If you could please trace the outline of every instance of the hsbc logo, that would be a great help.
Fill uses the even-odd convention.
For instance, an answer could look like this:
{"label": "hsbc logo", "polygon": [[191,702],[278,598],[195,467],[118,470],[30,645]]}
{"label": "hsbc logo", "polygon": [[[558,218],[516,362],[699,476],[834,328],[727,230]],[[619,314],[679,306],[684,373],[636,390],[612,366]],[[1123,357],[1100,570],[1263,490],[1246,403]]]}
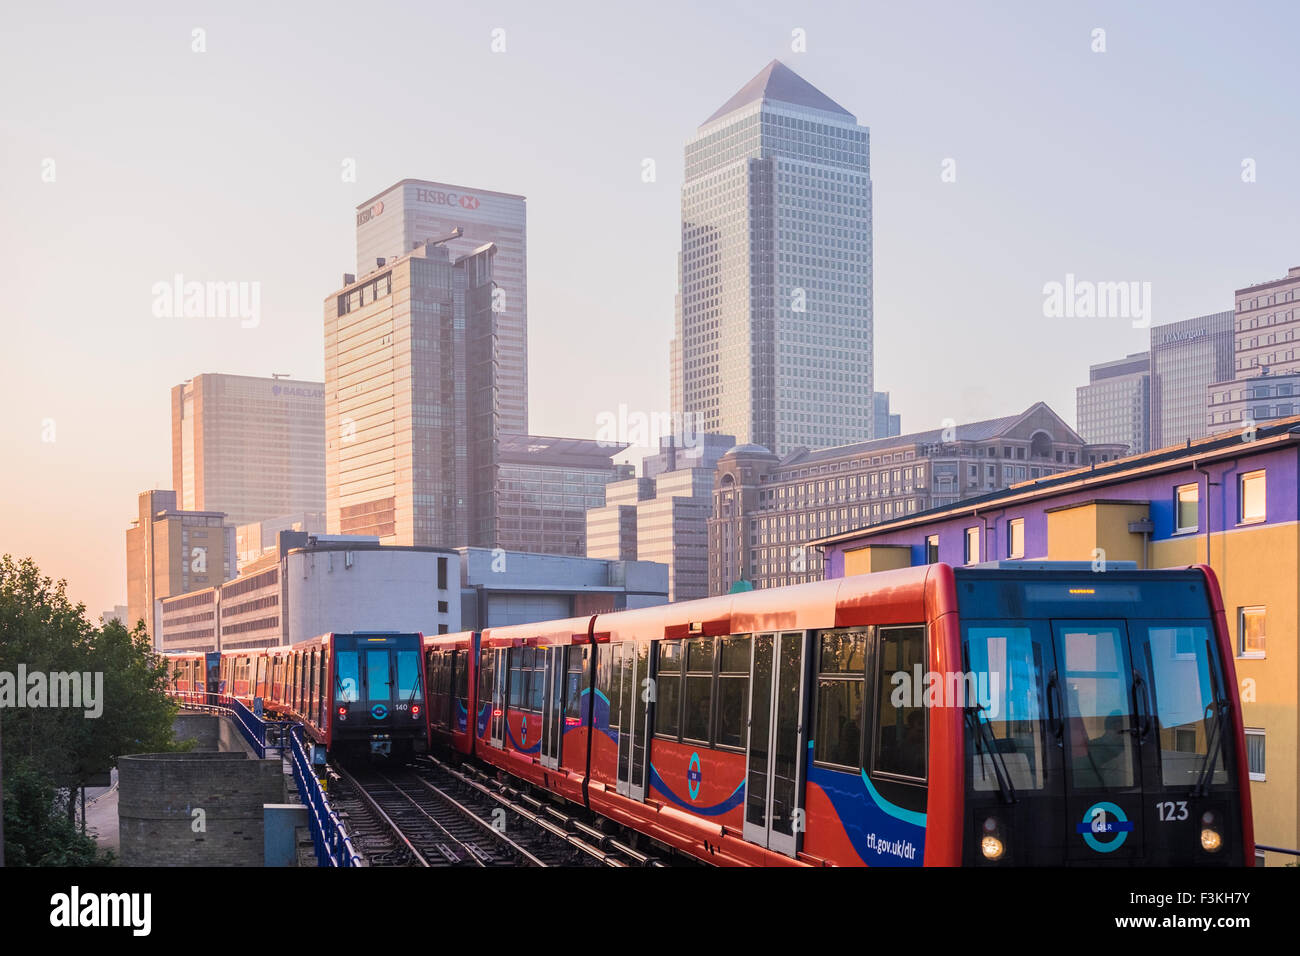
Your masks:
{"label": "hsbc logo", "polygon": [[437,205],[456,206],[468,210],[478,209],[481,201],[476,197],[466,194],[459,194],[427,189],[416,189],[416,201]]}
{"label": "hsbc logo", "polygon": [[384,207],[383,201],[378,201],[366,209],[358,213],[357,218],[357,225],[359,226],[382,214]]}

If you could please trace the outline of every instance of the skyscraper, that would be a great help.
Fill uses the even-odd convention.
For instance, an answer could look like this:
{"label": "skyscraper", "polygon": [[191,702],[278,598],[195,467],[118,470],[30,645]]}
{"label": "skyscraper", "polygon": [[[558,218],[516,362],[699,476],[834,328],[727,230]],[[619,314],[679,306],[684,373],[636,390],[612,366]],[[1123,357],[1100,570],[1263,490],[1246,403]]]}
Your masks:
{"label": "skyscraper", "polygon": [[357,276],[376,270],[378,258],[387,261],[406,255],[429,239],[447,236],[459,227],[463,235],[445,244],[454,257],[463,256],[489,242],[496,247],[493,270],[497,325],[497,392],[501,430],[512,435],[528,432],[526,202],[523,196],[469,187],[406,178],[356,207]]}
{"label": "skyscraper", "polygon": [[1225,311],[1151,328],[1151,418],[1152,450],[1180,444],[1209,435],[1207,420],[1208,386],[1231,378],[1234,358],[1234,312]]}
{"label": "skyscraper", "polygon": [[[220,512],[177,509],[177,493],[172,490],[152,490],[138,494],[138,515],[126,533],[128,612],[126,625],[129,629],[142,619],[156,648],[161,648],[158,638],[157,602],[168,596],[218,585],[236,575],[235,529]],[[210,621],[213,615],[195,603],[191,622],[197,622],[206,613]]]}
{"label": "skyscraper", "polygon": [[1090,366],[1088,385],[1076,389],[1078,433],[1087,441],[1093,443],[1118,443],[1127,446],[1130,454],[1142,454],[1150,448],[1151,411],[1150,352],[1133,353],[1125,358]]}
{"label": "skyscraper", "polygon": [[180,510],[224,512],[233,525],[245,524],[294,513],[324,511],[325,492],[324,387],[321,382],[222,374],[201,374],[171,390],[173,485]]}
{"label": "skyscraper", "polygon": [[1208,430],[1212,433],[1294,415],[1300,404],[1300,333],[1300,266],[1293,266],[1284,277],[1235,290],[1235,370],[1233,380],[1212,383],[1208,388]]}
{"label": "skyscraper", "polygon": [[492,307],[494,245],[489,243],[454,259],[443,243],[429,242],[359,278],[346,274],[344,286],[325,300],[326,525],[329,533],[377,535],[384,544],[448,547],[496,545],[496,442],[499,434],[495,396],[496,315]]}
{"label": "skyscraper", "polygon": [[868,130],[850,113],[775,59],[711,116],[686,145],[676,326],[670,357],[673,412],[690,414],[696,431],[733,434],[739,443],[759,443],[782,455],[796,447],[819,448],[865,440],[874,436],[871,197]]}

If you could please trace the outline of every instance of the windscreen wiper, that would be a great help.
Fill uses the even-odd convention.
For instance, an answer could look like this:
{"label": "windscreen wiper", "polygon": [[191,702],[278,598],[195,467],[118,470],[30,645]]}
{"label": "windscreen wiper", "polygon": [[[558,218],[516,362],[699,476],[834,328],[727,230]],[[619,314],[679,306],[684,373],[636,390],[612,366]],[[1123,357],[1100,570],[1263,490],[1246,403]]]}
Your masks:
{"label": "windscreen wiper", "polygon": [[997,746],[997,739],[988,722],[980,718],[980,712],[986,708],[981,704],[973,704],[963,708],[968,725],[974,735],[977,754],[983,754],[987,749],[997,782],[1002,801],[1009,804],[1016,802],[1016,793],[1002,755]]}
{"label": "windscreen wiper", "polygon": [[1207,747],[1206,754],[1198,773],[1197,781],[1192,791],[1192,795],[1197,797],[1202,796],[1207,792],[1222,744],[1223,734],[1222,726],[1223,714],[1229,704],[1221,695],[1211,647],[1207,638],[1206,644],[1212,699],[1206,706],[1205,713],[1214,715],[1212,725],[1207,720]]}

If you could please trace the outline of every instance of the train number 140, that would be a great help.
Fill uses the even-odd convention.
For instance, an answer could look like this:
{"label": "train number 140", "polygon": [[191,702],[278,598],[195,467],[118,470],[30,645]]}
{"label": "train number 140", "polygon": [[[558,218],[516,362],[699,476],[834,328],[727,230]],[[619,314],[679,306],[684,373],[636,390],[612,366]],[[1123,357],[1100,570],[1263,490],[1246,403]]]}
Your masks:
{"label": "train number 140", "polygon": [[1162,822],[1187,820],[1188,816],[1187,801],[1166,801],[1157,803],[1157,809],[1159,818]]}

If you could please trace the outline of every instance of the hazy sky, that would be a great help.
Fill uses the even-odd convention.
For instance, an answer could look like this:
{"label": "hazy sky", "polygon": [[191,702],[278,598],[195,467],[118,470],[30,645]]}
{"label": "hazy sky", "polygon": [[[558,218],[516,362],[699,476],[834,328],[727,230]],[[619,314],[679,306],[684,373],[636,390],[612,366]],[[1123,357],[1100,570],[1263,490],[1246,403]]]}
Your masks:
{"label": "hazy sky", "polygon": [[[7,11],[0,46],[3,301],[0,347],[0,551],[32,556],[94,614],[125,599],[125,535],[141,489],[171,486],[168,388],[202,371],[323,378],[322,301],[354,265],[354,205],[403,177],[436,179],[528,196],[531,431],[592,438],[602,410],[666,411],[684,142],[704,119],[776,56],[870,126],[874,207],[876,380],[910,431],[1016,412],[1041,399],[1074,422],[1074,392],[1089,364],[1146,348],[1147,333],[1123,319],[1045,319],[1043,284],[1066,278],[1150,281],[1155,324],[1231,308],[1234,288],[1280,276],[1300,261],[1300,64],[1294,52],[1300,16],[1294,3],[782,3],[759,0],[656,4],[266,3],[185,4],[23,4]],[[261,325],[243,329],[237,319],[155,318],[151,287],[180,273],[188,279],[260,282]],[[656,160],[657,181],[641,181],[644,158]],[[806,31],[807,52],[791,51],[793,30]],[[1256,182],[1242,182],[1242,160],[1254,159]],[[956,182],[939,176],[947,158],[955,160]],[[195,28],[205,31],[206,52],[193,52]],[[1105,29],[1105,52],[1093,52],[1095,28]],[[356,182],[341,177],[346,159],[356,160]],[[491,51],[496,28],[504,30],[505,52]]]}

